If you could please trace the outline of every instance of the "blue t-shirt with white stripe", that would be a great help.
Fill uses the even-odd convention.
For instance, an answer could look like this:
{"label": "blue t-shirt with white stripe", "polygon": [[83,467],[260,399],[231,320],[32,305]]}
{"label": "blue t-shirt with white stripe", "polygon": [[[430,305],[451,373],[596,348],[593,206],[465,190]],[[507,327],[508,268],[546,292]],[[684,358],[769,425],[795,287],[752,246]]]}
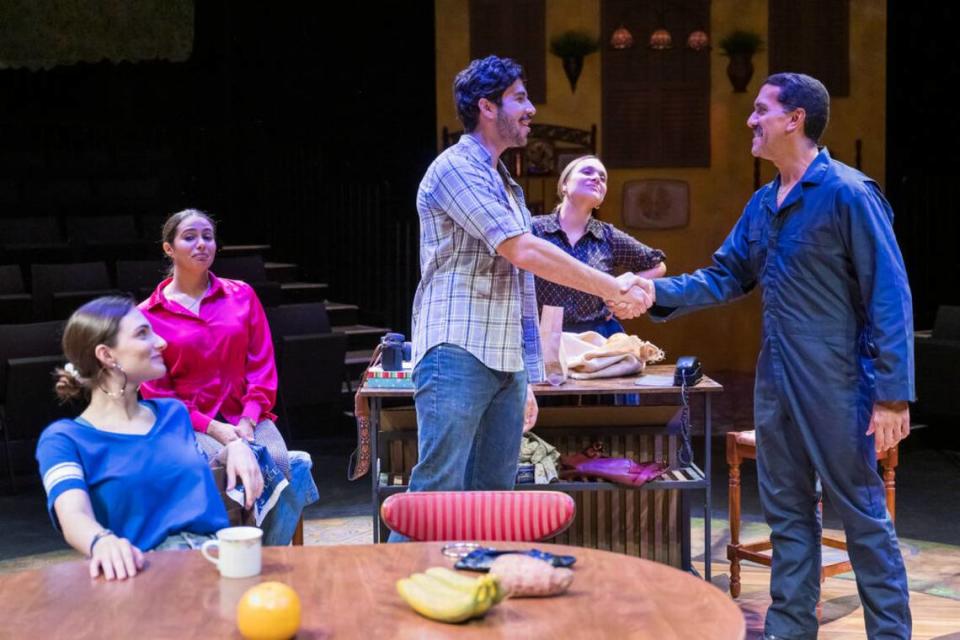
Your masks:
{"label": "blue t-shirt with white stripe", "polygon": [[98,430],[81,418],[55,421],[45,429],[38,443],[36,455],[47,494],[47,507],[55,526],[60,529],[53,506],[57,498],[68,489],[81,489],[89,494],[96,521],[143,550],[152,549],[170,535],[185,532],[211,534],[229,525],[227,514],[205,456],[198,446],[186,407],[176,399],[151,399],[141,403],[155,413],[156,421],[148,433],[140,435],[114,433]]}

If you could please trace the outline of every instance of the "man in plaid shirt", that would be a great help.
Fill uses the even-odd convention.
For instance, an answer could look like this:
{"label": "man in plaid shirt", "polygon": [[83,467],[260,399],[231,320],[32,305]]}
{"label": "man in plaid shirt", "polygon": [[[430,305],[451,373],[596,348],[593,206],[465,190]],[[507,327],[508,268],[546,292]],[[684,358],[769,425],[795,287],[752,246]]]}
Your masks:
{"label": "man in plaid shirt", "polygon": [[507,148],[525,146],[535,108],[528,98],[519,64],[493,56],[474,61],[455,78],[454,97],[464,132],[458,143],[442,153],[428,169],[420,185],[417,201],[421,227],[421,278],[413,305],[413,347],[415,396],[419,433],[419,462],[412,471],[410,491],[511,489],[514,485],[522,432],[535,423],[537,406],[529,384],[543,379],[533,274],[603,298],[619,317],[629,318],[642,314],[650,304],[649,291],[636,285],[642,280],[629,273],[616,278],[586,266],[555,246],[531,235],[531,218],[520,187],[498,159]]}

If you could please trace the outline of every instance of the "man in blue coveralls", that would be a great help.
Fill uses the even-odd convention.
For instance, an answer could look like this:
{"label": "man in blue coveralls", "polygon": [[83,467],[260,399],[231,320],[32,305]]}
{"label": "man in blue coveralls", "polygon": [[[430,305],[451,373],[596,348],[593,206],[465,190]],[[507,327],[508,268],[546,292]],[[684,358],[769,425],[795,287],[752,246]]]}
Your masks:
{"label": "man in blue coveralls", "polygon": [[746,125],[753,131],[752,155],[774,162],[780,174],[754,194],[729,236],[713,257],[713,265],[689,274],[654,280],[655,305],[650,317],[663,320],[745,296],[758,284],[762,286],[762,345],[757,365],[755,403],[759,486],[764,515],[773,532],[772,601],[765,620],[766,638],[816,638],[818,626],[815,610],[819,597],[821,519],[817,508],[821,481],[843,522],[869,638],[909,638],[911,626],[906,575],[894,528],[885,507],[883,483],[876,471],[876,452],[892,447],[909,434],[908,402],[914,399],[912,302],[905,269],[892,227],[893,211],[873,180],[830,157],[818,144],[829,117],[829,94],[819,81],[803,74],[781,73],[770,76],[763,84]]}

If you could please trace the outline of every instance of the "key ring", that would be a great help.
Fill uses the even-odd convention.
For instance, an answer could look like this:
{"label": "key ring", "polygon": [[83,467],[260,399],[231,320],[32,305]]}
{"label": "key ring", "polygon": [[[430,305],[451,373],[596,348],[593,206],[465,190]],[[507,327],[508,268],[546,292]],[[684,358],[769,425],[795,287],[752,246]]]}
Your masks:
{"label": "key ring", "polygon": [[463,558],[476,549],[480,548],[480,545],[476,543],[464,542],[457,542],[453,543],[447,543],[442,547],[441,551],[444,556],[454,558]]}

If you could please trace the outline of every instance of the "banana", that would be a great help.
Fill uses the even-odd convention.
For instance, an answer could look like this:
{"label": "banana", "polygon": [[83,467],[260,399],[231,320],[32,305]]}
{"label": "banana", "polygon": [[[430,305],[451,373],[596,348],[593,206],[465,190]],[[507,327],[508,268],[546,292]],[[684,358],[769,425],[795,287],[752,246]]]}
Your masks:
{"label": "banana", "polygon": [[399,580],[396,584],[397,591],[404,600],[418,613],[426,617],[443,622],[453,623],[462,622],[474,616],[477,608],[476,597],[472,594],[451,588],[423,574],[415,574],[409,578]]}
{"label": "banana", "polygon": [[494,603],[495,587],[487,577],[476,579],[466,579],[466,581],[459,581],[454,585],[432,574],[428,573],[419,573],[411,575],[410,579],[429,590],[438,591],[450,598],[448,591],[468,594],[474,598],[475,606],[474,616],[479,617],[485,614]]}
{"label": "banana", "polygon": [[495,576],[490,574],[486,574],[477,578],[472,578],[460,573],[444,567],[431,567],[425,571],[426,574],[464,591],[473,591],[479,581],[485,581],[493,584],[493,592],[491,603],[493,605],[497,604],[505,598],[506,594],[500,583],[499,579]]}
{"label": "banana", "polygon": [[465,575],[447,568],[438,566],[429,568],[425,570],[426,574],[457,588],[466,591],[471,591],[475,589],[479,578],[469,577]]}
{"label": "banana", "polygon": [[488,581],[478,578],[477,583],[475,601],[476,608],[475,615],[479,617],[483,616],[494,604],[493,600],[495,593],[495,587]]}

